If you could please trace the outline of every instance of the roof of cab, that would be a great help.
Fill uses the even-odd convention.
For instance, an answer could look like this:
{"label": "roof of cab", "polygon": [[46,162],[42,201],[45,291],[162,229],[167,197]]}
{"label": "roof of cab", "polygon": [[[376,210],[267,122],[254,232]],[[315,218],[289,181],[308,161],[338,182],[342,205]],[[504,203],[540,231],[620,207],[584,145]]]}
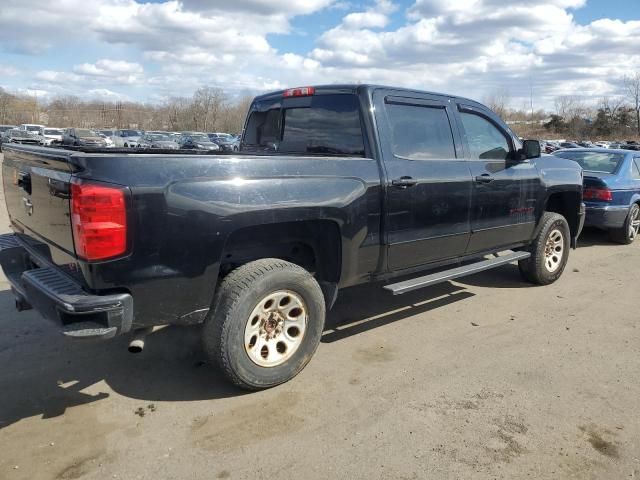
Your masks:
{"label": "roof of cab", "polygon": [[[391,90],[408,93],[436,95],[467,102],[475,104],[481,104],[474,100],[449,94],[431,91],[392,86],[373,84],[336,84],[334,85],[313,85],[293,87],[291,88],[300,88],[313,87],[317,93],[349,93],[356,94],[362,91],[371,91],[379,89]],[[285,89],[266,93],[255,97],[254,101],[259,101],[268,99],[281,97],[289,88]]]}

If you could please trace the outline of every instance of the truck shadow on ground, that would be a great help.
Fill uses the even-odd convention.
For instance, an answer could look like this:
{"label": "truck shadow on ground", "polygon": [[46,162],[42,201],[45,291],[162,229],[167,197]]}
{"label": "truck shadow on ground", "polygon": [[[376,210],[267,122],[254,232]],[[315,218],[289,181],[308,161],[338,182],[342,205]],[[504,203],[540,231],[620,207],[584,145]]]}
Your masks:
{"label": "truck shadow on ground", "polygon": [[[125,336],[108,341],[73,342],[60,335],[55,328],[33,311],[18,313],[13,308],[14,299],[10,291],[0,291],[0,319],[3,329],[0,344],[0,430],[22,419],[35,416],[46,419],[64,415],[68,409],[106,399],[114,393],[137,400],[149,401],[189,401],[218,399],[246,394],[227,383],[221,374],[206,362],[200,344],[199,327],[184,328],[170,327],[155,332],[148,336],[145,351],[134,356],[126,350],[130,338]],[[322,338],[322,342],[333,342],[474,296],[461,287],[446,283],[396,297],[382,290],[380,285],[369,285],[345,290],[336,306],[328,315],[327,326]],[[104,381],[109,388],[100,388]]]}
{"label": "truck shadow on ground", "polygon": [[[578,247],[586,247],[602,245],[619,245],[611,240],[608,232],[596,228],[590,227],[585,227],[578,240]],[[620,245],[620,247],[625,247],[625,245]]]}
{"label": "truck shadow on ground", "polygon": [[396,296],[382,289],[382,284],[365,285],[351,288],[342,291],[336,304],[327,317],[325,328],[321,341],[325,343],[331,343],[349,337],[420,314],[472,297],[473,293],[467,291],[462,287],[447,282],[422,289]]}

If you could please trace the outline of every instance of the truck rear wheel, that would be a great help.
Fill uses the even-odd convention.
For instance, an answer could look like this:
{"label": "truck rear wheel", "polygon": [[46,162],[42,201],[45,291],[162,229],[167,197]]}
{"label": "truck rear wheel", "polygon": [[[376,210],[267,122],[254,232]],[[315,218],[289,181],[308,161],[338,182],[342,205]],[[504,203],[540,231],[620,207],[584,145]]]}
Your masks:
{"label": "truck rear wheel", "polygon": [[306,366],[318,346],[325,322],[325,304],[322,290],[313,276],[300,266],[278,259],[263,259],[243,265],[227,275],[220,285],[216,293],[212,310],[203,330],[204,347],[208,356],[236,386],[249,390],[257,390],[272,387],[292,379]]}
{"label": "truck rear wheel", "polygon": [[519,270],[525,280],[541,285],[547,285],[553,283],[562,275],[568,260],[570,245],[570,231],[567,221],[562,215],[551,212],[545,212],[542,217],[540,230],[531,247],[531,258],[519,261]]}

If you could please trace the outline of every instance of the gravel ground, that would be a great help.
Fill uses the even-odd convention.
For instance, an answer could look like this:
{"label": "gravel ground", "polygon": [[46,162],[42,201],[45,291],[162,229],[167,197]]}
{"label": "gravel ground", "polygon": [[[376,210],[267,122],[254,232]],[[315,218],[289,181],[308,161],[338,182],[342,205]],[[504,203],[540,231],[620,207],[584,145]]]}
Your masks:
{"label": "gravel ground", "polygon": [[[145,352],[136,356],[127,353],[125,337],[102,343],[73,343],[63,338],[34,312],[17,313],[5,279],[0,276],[0,479],[182,479],[251,478],[308,479],[345,478],[381,479],[466,478],[607,479],[640,478],[640,336],[637,286],[640,279],[640,247],[613,245],[599,232],[586,232],[562,279],[551,287],[532,287],[522,282],[514,265],[395,298],[375,286],[346,290],[330,315],[323,341],[310,365],[292,382],[265,392],[247,394],[229,387],[215,370],[202,361],[197,329],[168,328],[150,335]],[[4,203],[0,202],[0,230],[8,231]]]}

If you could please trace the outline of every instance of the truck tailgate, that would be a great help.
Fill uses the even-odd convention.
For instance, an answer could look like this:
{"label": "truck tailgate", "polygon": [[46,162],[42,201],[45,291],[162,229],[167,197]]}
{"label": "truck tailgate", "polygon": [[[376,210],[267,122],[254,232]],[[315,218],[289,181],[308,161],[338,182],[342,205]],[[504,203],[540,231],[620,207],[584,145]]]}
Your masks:
{"label": "truck tailgate", "polygon": [[47,151],[39,148],[28,149],[23,146],[20,150],[9,147],[4,149],[4,160],[2,166],[4,193],[9,217],[13,228],[21,240],[35,248],[40,254],[58,265],[67,267],[75,262],[74,246],[70,215],[70,183],[72,172],[71,166],[68,162],[68,153]]}

